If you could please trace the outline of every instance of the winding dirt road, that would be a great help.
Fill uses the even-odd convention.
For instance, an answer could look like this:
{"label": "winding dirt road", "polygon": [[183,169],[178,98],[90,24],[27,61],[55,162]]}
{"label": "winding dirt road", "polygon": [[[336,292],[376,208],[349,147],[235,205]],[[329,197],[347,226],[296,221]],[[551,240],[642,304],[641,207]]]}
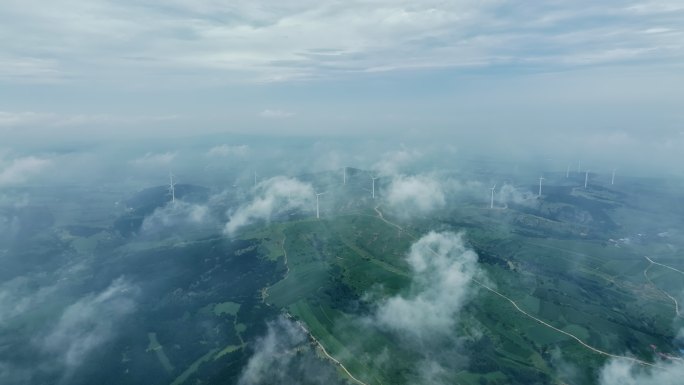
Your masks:
{"label": "winding dirt road", "polygon": [[654,265],[658,265],[672,270],[680,273],[684,275],[684,272],[670,266],[659,263],[654,261],[648,256],[643,257],[651,263],[648,266],[644,271],[644,275],[647,281],[654,287],[659,291],[670,299],[674,303],[675,309],[675,314],[677,317],[684,318],[681,313],[679,305],[677,299],[664,290],[658,287],[650,278],[647,273],[650,268]]}

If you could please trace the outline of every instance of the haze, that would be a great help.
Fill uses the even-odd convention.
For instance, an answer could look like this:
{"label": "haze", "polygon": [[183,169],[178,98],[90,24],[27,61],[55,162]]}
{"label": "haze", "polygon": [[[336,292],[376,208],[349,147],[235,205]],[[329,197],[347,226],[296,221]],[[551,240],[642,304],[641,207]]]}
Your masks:
{"label": "haze", "polygon": [[0,13],[0,266],[0,384],[160,383],[447,384],[674,384],[684,371],[684,325],[679,303],[684,297],[681,191],[684,178],[684,1],[638,0],[517,2],[506,0],[231,1],[209,0],[3,0]]}

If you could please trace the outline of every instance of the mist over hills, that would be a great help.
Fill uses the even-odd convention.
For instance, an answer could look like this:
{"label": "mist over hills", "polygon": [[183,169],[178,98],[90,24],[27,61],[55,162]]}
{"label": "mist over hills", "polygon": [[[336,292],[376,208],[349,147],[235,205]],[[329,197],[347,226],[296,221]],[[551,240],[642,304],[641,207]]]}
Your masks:
{"label": "mist over hills", "polygon": [[684,273],[681,193],[684,189],[684,106],[684,6],[679,0],[558,0],[549,2],[406,0],[323,1],[291,0],[215,1],[4,0],[0,12],[0,176],[0,385],[102,384],[347,384],[589,385],[679,384],[684,373]]}

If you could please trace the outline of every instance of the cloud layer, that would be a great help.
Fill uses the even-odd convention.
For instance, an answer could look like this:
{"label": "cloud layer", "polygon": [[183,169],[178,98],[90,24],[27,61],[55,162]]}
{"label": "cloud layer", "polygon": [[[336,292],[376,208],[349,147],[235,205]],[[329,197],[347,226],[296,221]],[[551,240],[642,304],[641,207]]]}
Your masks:
{"label": "cloud layer", "polygon": [[[562,66],[646,60],[660,61],[675,60],[682,57],[682,33],[674,22],[684,9],[677,1],[655,0],[641,2],[619,1],[604,5],[586,0],[516,5],[508,1],[453,1],[425,0],[418,4],[411,1],[319,2],[308,0],[296,0],[283,3],[261,0],[243,4],[228,4],[211,0],[196,1],[178,0],[167,2],[164,7],[151,3],[140,4],[129,1],[101,1],[96,5],[84,0],[59,0],[37,7],[31,1],[7,0],[3,12],[8,16],[0,28],[0,35],[20,37],[8,42],[0,56],[0,81],[29,82],[64,82],[84,77],[93,78],[105,73],[153,74],[161,69],[178,73],[197,73],[222,74],[225,80],[257,82],[315,78],[335,74],[380,72],[411,69],[505,65],[541,66],[550,64]],[[60,41],[59,49],[55,49],[55,41]]]}
{"label": "cloud layer", "polygon": [[230,214],[229,219],[224,228],[224,232],[228,235],[234,235],[236,231],[242,227],[261,220],[269,221],[273,216],[281,214],[291,210],[311,210],[315,208],[314,203],[315,197],[313,188],[310,184],[301,182],[296,179],[279,176],[261,182],[255,189],[255,196],[252,201],[239,207]]}

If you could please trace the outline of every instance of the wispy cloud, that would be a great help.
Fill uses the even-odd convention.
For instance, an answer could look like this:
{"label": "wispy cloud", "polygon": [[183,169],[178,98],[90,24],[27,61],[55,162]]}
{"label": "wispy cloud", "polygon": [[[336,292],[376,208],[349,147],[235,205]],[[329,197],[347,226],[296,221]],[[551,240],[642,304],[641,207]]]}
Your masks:
{"label": "wispy cloud", "polygon": [[142,115],[133,116],[125,115],[93,114],[63,114],[28,111],[13,112],[11,111],[0,111],[0,128],[27,127],[36,126],[49,128],[60,127],[95,125],[131,125],[145,123],[163,122],[178,119],[177,115],[152,115],[148,116]]}
{"label": "wispy cloud", "polygon": [[[446,3],[438,0],[413,1],[319,2],[299,0],[276,4],[263,0],[242,4],[227,4],[214,1],[170,1],[163,7],[111,0],[99,2],[56,0],[37,8],[29,2],[9,0],[2,11],[9,16],[0,28],[2,35],[19,37],[6,43],[0,81],[74,81],[85,78],[96,79],[101,71],[140,78],[161,69],[182,73],[203,69],[205,80],[218,79],[234,82],[266,82],[316,78],[353,73],[448,67],[519,65],[532,61],[563,66],[577,61],[568,58],[586,58],[585,64],[596,58],[600,61],[621,62],[637,59],[656,61],[682,56],[682,31],[667,36],[645,35],[638,31],[650,28],[675,27],[673,17],[684,11],[676,1],[620,2],[606,6],[585,0],[532,3],[510,7],[510,1],[483,1],[461,0]],[[574,31],[594,38],[583,45],[557,39]],[[605,55],[620,50],[631,55]],[[60,40],[59,50],[53,42]]]}
{"label": "wispy cloud", "polygon": [[658,363],[658,368],[648,369],[639,366],[629,361],[618,359],[611,359],[601,370],[599,376],[600,385],[673,385],[680,384],[684,375],[684,365],[681,361],[661,362]]}
{"label": "wispy cloud", "polygon": [[304,330],[295,322],[282,317],[268,323],[266,334],[258,339],[254,345],[254,352],[245,366],[238,381],[238,385],[283,384],[294,384],[298,383],[317,384],[335,384],[342,383],[332,364],[316,356],[304,346],[308,343],[308,337]]}
{"label": "wispy cloud", "polygon": [[27,157],[22,157],[7,161],[0,160],[0,186],[18,185],[25,182],[34,176],[39,174],[53,164],[52,160],[48,159],[31,156]]}
{"label": "wispy cloud", "polygon": [[442,186],[436,179],[423,175],[415,176],[401,176],[395,177],[387,188],[386,195],[386,200],[397,212],[406,213],[426,213],[444,206],[446,202],[444,190]]}
{"label": "wispy cloud", "polygon": [[248,154],[250,149],[248,145],[236,145],[232,146],[230,145],[225,144],[213,147],[208,151],[207,155],[211,157],[217,157],[240,156],[244,156]]}
{"label": "wispy cloud", "polygon": [[147,153],[143,156],[130,161],[131,164],[139,166],[166,166],[170,164],[176,158],[177,154],[176,152],[166,152],[164,153]]}
{"label": "wispy cloud", "polygon": [[135,298],[138,288],[121,278],[111,283],[108,287],[101,292],[88,295],[66,308],[51,330],[47,334],[36,341],[45,351],[59,356],[59,361],[65,366],[65,376],[69,376],[74,370],[78,368],[92,350],[99,348],[113,337],[117,332],[118,322],[135,310]]}
{"label": "wispy cloud", "polygon": [[284,177],[274,177],[259,183],[255,190],[256,195],[253,200],[235,209],[230,215],[229,219],[224,228],[224,232],[228,235],[233,235],[240,228],[258,221],[269,221],[273,216],[281,214],[291,210],[299,210],[313,207],[314,190],[311,184],[302,182],[296,179]]}
{"label": "wispy cloud", "polygon": [[270,109],[266,109],[262,111],[261,111],[259,115],[264,118],[275,119],[280,119],[287,118],[291,117],[295,115],[293,112],[285,111],[286,110]]}
{"label": "wispy cloud", "polygon": [[422,156],[420,151],[403,147],[402,149],[394,151],[390,151],[383,154],[380,160],[379,160],[373,165],[373,169],[381,175],[389,176],[397,174],[409,165],[414,162]]}

